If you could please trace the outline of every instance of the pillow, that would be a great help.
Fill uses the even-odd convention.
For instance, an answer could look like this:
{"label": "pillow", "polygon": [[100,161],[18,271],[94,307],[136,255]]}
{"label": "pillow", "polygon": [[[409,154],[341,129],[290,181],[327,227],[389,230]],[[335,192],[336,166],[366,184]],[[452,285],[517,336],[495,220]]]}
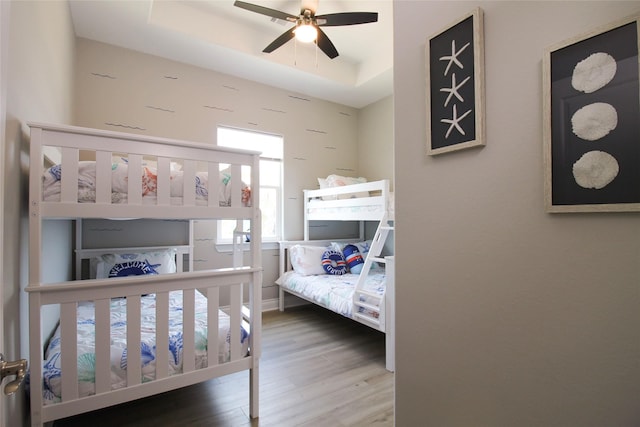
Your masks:
{"label": "pillow", "polygon": [[[324,178],[317,178],[318,180],[319,185],[320,189],[325,189],[330,187],[326,179]],[[331,196],[322,196],[322,200],[336,200],[338,196],[333,195]]]}
{"label": "pillow", "polygon": [[348,268],[351,273],[356,274],[360,274],[364,264],[364,260],[358,248],[355,245],[349,244],[344,247],[343,252],[344,257]]}
{"label": "pillow", "polygon": [[322,264],[322,257],[324,253],[328,248],[323,246],[314,246],[294,245],[289,250],[289,252],[291,263],[295,271],[303,275],[315,275],[326,274]]}
{"label": "pillow", "polygon": [[332,174],[327,177],[326,182],[329,187],[335,187],[363,183],[367,182],[366,178],[360,177],[348,177]]}
{"label": "pillow", "polygon": [[106,254],[96,258],[97,263],[96,270],[96,278],[100,279],[104,278],[121,277],[135,275],[149,275],[175,273],[177,269],[175,261],[176,249],[172,249],[163,251],[122,254]]}
{"label": "pillow", "polygon": [[[367,182],[366,178],[360,177],[357,178],[353,177],[346,177],[338,175],[332,174],[325,179],[321,178],[318,178],[320,189],[337,187],[342,186],[363,183]],[[361,197],[368,197],[370,193],[366,192],[355,192],[357,193],[345,194],[341,194],[337,196],[337,199],[345,199]],[[325,200],[336,200],[336,196],[323,196],[322,199]]]}
{"label": "pillow", "polygon": [[[331,246],[334,250],[341,251],[344,255],[346,259],[346,254],[344,254],[345,248],[349,245],[355,246],[360,253],[364,263],[366,259],[372,243],[372,240],[366,240],[368,241],[355,242],[351,243],[333,242],[332,241]],[[379,267],[378,263],[374,262],[371,265],[372,269]],[[354,274],[360,274],[359,273]]]}
{"label": "pillow", "polygon": [[329,249],[323,253],[322,258],[322,266],[324,270],[327,274],[336,275],[344,275],[347,271],[346,262],[341,252]]}

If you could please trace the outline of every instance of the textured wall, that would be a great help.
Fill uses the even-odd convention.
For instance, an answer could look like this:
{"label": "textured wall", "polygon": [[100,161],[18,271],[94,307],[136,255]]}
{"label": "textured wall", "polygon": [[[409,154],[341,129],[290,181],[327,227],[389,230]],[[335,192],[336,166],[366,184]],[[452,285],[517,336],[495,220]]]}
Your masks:
{"label": "textured wall", "polygon": [[[75,125],[211,143],[215,143],[217,125],[221,125],[282,135],[284,139],[284,238],[289,239],[302,239],[302,189],[318,187],[317,179],[333,173],[357,177],[362,149],[359,145],[359,110],[218,73],[149,55],[84,39],[78,39],[75,97]],[[196,236],[197,265],[214,266],[226,262],[220,257],[228,257],[229,253],[217,253],[212,242],[216,236],[204,225]],[[278,292],[273,283],[277,277],[277,250],[268,250],[263,255],[265,284],[264,299],[275,298]],[[392,172],[392,158],[375,149],[363,153],[373,163],[380,163],[384,171]],[[392,122],[391,104],[387,103],[386,109],[379,107],[368,116],[379,125]],[[379,145],[381,140],[391,149],[391,141],[388,135],[369,138],[369,144]]]}
{"label": "textured wall", "polygon": [[[544,212],[542,145],[542,56],[545,48],[640,10],[639,2],[436,2],[395,1],[394,6],[396,226],[397,337],[396,416],[397,426],[636,426],[640,424],[640,338],[640,289],[640,214],[548,214]],[[425,42],[429,36],[479,6],[484,9],[487,147],[430,157],[425,155]]]}

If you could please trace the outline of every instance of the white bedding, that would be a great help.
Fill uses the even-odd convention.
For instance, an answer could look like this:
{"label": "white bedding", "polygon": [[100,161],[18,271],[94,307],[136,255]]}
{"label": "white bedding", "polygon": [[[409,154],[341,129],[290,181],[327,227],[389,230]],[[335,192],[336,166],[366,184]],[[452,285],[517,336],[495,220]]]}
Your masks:
{"label": "white bedding", "polygon": [[[90,301],[78,305],[77,313],[78,327],[77,333],[78,339],[77,350],[79,393],[81,397],[95,394],[95,334],[94,305]],[[126,386],[126,298],[111,299],[111,389],[117,389]],[[155,294],[141,297],[141,342],[142,364],[142,383],[155,379]],[[58,327],[50,342],[45,353],[45,362],[43,368],[43,396],[45,405],[60,401],[61,395],[60,332]],[[169,296],[169,375],[177,374],[182,371],[182,318],[182,291],[173,291]],[[195,323],[195,345],[196,369],[207,367],[207,299],[196,290]],[[230,360],[230,324],[228,315],[219,310],[219,327],[217,353],[219,364]],[[248,354],[248,333],[243,328],[241,332],[242,354]]]}
{"label": "white bedding", "polygon": [[[355,274],[333,275],[328,274],[312,275],[301,275],[292,269],[277,279],[276,283],[285,289],[292,291],[304,297],[317,304],[349,318],[353,317],[353,295],[359,275]],[[364,290],[380,295],[384,294],[385,286],[385,279],[384,270],[371,270],[365,283]],[[361,298],[361,301],[374,305],[378,305],[378,301],[371,298]],[[377,318],[379,313],[367,311],[360,307],[358,311]]]}
{"label": "white bedding", "polygon": [[[96,178],[95,161],[80,161],[78,165],[78,202],[83,203],[95,202]],[[111,167],[112,173],[112,181],[111,185],[112,203],[126,203],[128,190],[128,164],[121,162],[114,162]],[[57,164],[45,170],[43,177],[43,201],[60,201],[62,166]],[[142,195],[144,203],[155,203],[157,184],[157,169],[149,166],[142,166]],[[172,169],[170,173],[170,180],[171,184],[170,193],[173,203],[179,204],[177,200],[183,196],[184,173],[180,170]],[[220,172],[219,206],[231,206],[231,177],[227,170]],[[196,201],[203,203],[208,200],[208,172],[196,172],[195,187]],[[242,206],[250,206],[250,188],[242,182]]]}

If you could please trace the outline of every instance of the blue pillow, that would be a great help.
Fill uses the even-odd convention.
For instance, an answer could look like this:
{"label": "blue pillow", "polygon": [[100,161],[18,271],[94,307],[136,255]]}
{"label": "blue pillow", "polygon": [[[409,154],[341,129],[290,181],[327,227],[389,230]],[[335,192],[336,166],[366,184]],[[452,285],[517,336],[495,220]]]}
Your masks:
{"label": "blue pillow", "polygon": [[345,246],[343,250],[343,254],[350,272],[354,274],[360,274],[364,264],[364,260],[358,248],[354,245],[349,244]]}
{"label": "blue pillow", "polygon": [[159,274],[157,270],[160,264],[150,264],[148,260],[144,259],[145,260],[133,260],[115,264],[108,272],[108,277],[123,277],[135,275],[155,275]]}
{"label": "blue pillow", "polygon": [[135,275],[150,275],[176,273],[175,249],[152,252],[133,253],[121,254],[106,254],[96,258],[96,265],[95,278],[99,279],[104,278],[119,277]]}
{"label": "blue pillow", "polygon": [[323,268],[328,274],[337,275],[342,275],[346,273],[347,269],[346,262],[343,256],[339,251],[332,250],[328,250],[323,253],[322,260],[322,264]]}

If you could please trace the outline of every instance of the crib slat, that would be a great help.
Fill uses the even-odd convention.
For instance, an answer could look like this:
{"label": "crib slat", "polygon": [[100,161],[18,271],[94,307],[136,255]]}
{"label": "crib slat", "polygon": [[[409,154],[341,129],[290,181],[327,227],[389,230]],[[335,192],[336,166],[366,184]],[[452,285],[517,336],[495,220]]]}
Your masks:
{"label": "crib slat", "polygon": [[219,176],[220,172],[218,163],[208,163],[208,206],[218,206],[220,202],[219,200],[220,188],[220,181]]}
{"label": "crib slat", "polygon": [[129,154],[128,159],[128,203],[138,205],[142,203],[142,155]]}
{"label": "crib slat", "polygon": [[183,290],[183,373],[195,370],[195,292],[194,288],[189,290]]}
{"label": "crib slat", "polygon": [[96,203],[111,203],[112,168],[111,153],[103,151],[97,151],[96,154]]}
{"label": "crib slat", "polygon": [[241,323],[242,286],[241,283],[230,286],[230,341],[231,361],[241,359],[240,327]]}
{"label": "crib slat", "polygon": [[61,148],[62,156],[62,161],[61,165],[62,169],[61,184],[61,202],[78,202],[78,167],[79,149],[65,147]]}
{"label": "crib slat", "polygon": [[170,159],[165,157],[158,157],[157,162],[157,205],[170,205]]}
{"label": "crib slat", "polygon": [[137,385],[141,383],[141,297],[138,295],[127,297],[126,307],[127,315],[127,326],[126,330],[127,336],[127,386]]}
{"label": "crib slat", "polygon": [[165,378],[168,376],[168,367],[169,361],[168,357],[169,353],[168,334],[169,336],[168,325],[168,313],[169,309],[167,292],[161,292],[156,294],[156,379]]}
{"label": "crib slat", "polygon": [[195,189],[196,173],[196,162],[189,160],[185,160],[183,167],[184,176],[183,201],[183,206],[195,206]]}
{"label": "crib slat", "polygon": [[207,354],[208,366],[216,366],[219,362],[218,350],[219,312],[219,288],[217,287],[207,289],[207,327],[208,331],[207,342],[208,353]]}
{"label": "crib slat", "polygon": [[61,305],[60,325],[61,331],[61,346],[64,350],[61,354],[61,369],[62,387],[61,392],[63,401],[73,400],[78,398],[77,350],[77,303],[66,303]]}
{"label": "crib slat", "polygon": [[242,184],[241,175],[241,165],[235,164],[230,166],[231,174],[231,179],[230,183],[231,187],[231,207],[241,207],[241,195]]}
{"label": "crib slat", "polygon": [[109,391],[111,387],[110,366],[110,299],[95,300],[95,373],[96,393],[103,393]]}

